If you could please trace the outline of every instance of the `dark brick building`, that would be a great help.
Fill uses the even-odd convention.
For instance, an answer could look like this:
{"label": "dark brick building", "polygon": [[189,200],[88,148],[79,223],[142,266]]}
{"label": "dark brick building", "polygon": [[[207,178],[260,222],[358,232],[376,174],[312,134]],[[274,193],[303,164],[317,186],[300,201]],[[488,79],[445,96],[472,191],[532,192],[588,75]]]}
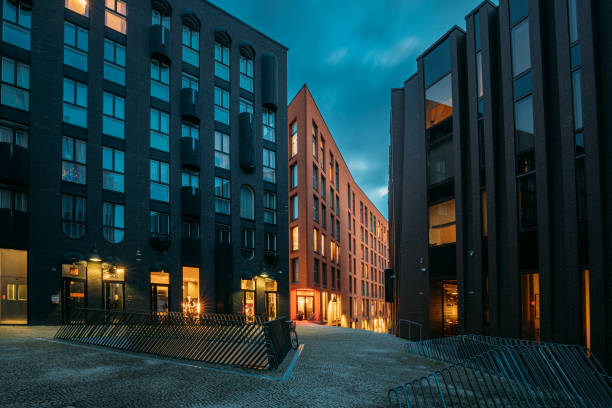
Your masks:
{"label": "dark brick building", "polygon": [[157,311],[266,313],[271,316],[288,315],[287,169],[286,48],[209,3],[199,0],[105,0],[25,1],[7,0],[2,5],[0,144],[0,323],[58,323],[69,305],[132,311]]}
{"label": "dark brick building", "polygon": [[390,211],[391,262],[396,276],[396,318],[421,322],[427,338],[466,333],[478,333],[587,345],[609,365],[612,360],[611,342],[612,188],[612,155],[611,122],[605,118],[611,113],[612,2],[599,0],[499,0],[499,7],[486,0],[466,17],[466,32],[455,26],[418,59],[418,72],[392,93]]}

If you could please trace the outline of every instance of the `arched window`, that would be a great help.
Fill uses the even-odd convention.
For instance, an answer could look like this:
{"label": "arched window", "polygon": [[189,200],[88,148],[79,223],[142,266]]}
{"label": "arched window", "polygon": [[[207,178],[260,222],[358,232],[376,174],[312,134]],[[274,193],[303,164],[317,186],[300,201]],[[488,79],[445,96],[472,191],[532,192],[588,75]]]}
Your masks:
{"label": "arched window", "polygon": [[242,186],[240,194],[240,214],[241,218],[253,220],[254,218],[254,192],[252,188],[248,186]]}

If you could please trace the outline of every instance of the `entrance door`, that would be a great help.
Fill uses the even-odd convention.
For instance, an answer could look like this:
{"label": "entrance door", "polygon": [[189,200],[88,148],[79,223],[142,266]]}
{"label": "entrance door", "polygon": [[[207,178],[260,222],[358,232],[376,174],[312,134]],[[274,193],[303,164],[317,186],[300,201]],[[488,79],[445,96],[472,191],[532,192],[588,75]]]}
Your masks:
{"label": "entrance door", "polygon": [[278,293],[276,292],[266,292],[266,312],[269,320],[273,320],[277,318],[277,305]]}
{"label": "entrance door", "polygon": [[169,309],[169,285],[164,285],[152,284],[152,311],[157,314],[167,314]]}
{"label": "entrance door", "polygon": [[107,310],[124,311],[124,282],[104,282],[104,308]]}
{"label": "entrance door", "polygon": [[243,311],[246,317],[246,322],[253,322],[255,314],[255,291],[247,290],[243,290]]}
{"label": "entrance door", "polygon": [[297,312],[298,316],[302,316],[303,319],[309,320],[313,316],[314,312],[314,296],[297,296]]}
{"label": "entrance door", "polygon": [[63,303],[63,320],[67,322],[70,318],[70,311],[74,309],[83,308],[87,308],[86,287],[86,281],[82,279],[77,279],[63,278],[63,291],[62,295]]}

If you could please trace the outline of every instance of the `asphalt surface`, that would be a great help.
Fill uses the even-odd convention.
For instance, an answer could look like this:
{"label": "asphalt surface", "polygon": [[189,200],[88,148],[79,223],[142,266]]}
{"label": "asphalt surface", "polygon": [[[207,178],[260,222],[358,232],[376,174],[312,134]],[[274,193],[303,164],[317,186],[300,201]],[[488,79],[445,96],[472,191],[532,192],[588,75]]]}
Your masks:
{"label": "asphalt surface", "polygon": [[287,381],[282,381],[295,357],[295,352],[290,353],[278,370],[260,372],[192,366],[187,364],[141,356],[110,352],[104,349],[78,346],[50,341],[58,328],[52,327],[0,327],[0,407],[251,407],[357,407],[386,406],[388,389],[441,368],[445,364],[406,353],[401,346],[405,341],[390,335],[351,329],[324,326],[299,322],[297,329],[300,341],[304,346]]}

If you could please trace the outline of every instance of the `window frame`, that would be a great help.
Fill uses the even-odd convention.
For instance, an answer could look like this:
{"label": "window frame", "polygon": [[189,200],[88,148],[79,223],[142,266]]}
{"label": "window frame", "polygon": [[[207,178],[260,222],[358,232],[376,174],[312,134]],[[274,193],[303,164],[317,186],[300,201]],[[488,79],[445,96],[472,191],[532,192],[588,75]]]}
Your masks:
{"label": "window frame", "polygon": [[[199,67],[200,53],[199,54],[200,46],[200,34],[199,30],[184,24],[182,25],[181,42],[181,60],[186,63],[195,67]],[[186,41],[186,31],[188,35],[188,41]]]}
{"label": "window frame", "polygon": [[[62,170],[61,181],[66,182],[83,185],[87,185],[87,141],[72,137],[63,135],[62,138],[62,152],[61,156]],[[82,173],[82,177],[78,176],[74,180],[64,174],[69,173],[73,173],[76,168],[77,175]],[[84,149],[84,159],[80,160],[77,157],[81,147]],[[69,143],[70,148],[70,152],[66,154],[65,149],[66,143]],[[82,182],[78,181],[82,178]]]}
{"label": "window frame", "polygon": [[221,123],[228,125],[230,124],[230,92],[226,89],[215,86],[214,91],[214,120]]}
{"label": "window frame", "polygon": [[[64,235],[71,239],[82,239],[87,233],[87,199],[84,197],[66,194],[62,194],[61,199],[61,228]],[[80,228],[82,228],[82,233],[78,236],[70,236],[66,230],[66,224],[77,226],[79,232],[81,232]],[[82,209],[84,209],[83,214],[83,220],[77,220],[76,218],[77,204],[76,206],[77,201],[83,204]],[[70,213],[71,218],[65,218],[64,216],[66,212],[64,207],[65,199],[69,199],[71,202],[71,209]]]}
{"label": "window frame", "polygon": [[[1,73],[1,87],[0,92],[2,105],[8,106],[17,109],[24,111],[29,111],[30,81],[30,65],[6,56],[2,56]],[[16,103],[7,103],[5,96],[5,90],[7,86],[12,92],[16,92],[17,98],[8,98],[9,100],[13,100],[23,99],[23,106]],[[6,63],[12,64],[11,71],[12,81],[7,76],[6,67]],[[19,75],[20,69],[24,69],[28,72],[25,77]],[[27,84],[23,83],[24,78],[27,78]]]}
{"label": "window frame", "polygon": [[[126,46],[106,37],[104,39],[103,62],[104,60],[103,78],[109,81],[120,85],[125,86],[126,54]],[[110,55],[107,55],[107,50],[110,51],[110,47],[112,47],[112,60],[110,59]],[[113,79],[114,74],[119,74],[120,78]],[[120,79],[120,81],[116,81],[115,79]],[[120,63],[122,59],[124,63]]]}
{"label": "window frame", "polygon": [[[254,62],[253,58],[240,54],[240,88],[252,93],[253,93],[254,89]],[[246,84],[248,86],[242,86]]]}
{"label": "window frame", "polygon": [[[215,196],[215,214],[231,215],[231,180],[226,178],[220,177],[215,176],[214,192]],[[220,203],[227,207],[227,212],[217,211],[221,208]],[[217,194],[220,190],[221,194]]]}
{"label": "window frame", "polygon": [[[108,242],[112,244],[117,244],[123,241],[125,237],[125,205],[108,202],[102,202],[102,216],[103,238]],[[111,208],[112,218],[110,225],[107,223],[108,219],[105,213],[105,208]],[[117,217],[118,215],[117,210],[121,209],[121,218],[120,222]],[[110,239],[111,236],[115,237],[115,234],[119,234],[120,238]]]}
{"label": "window frame", "polygon": [[[72,125],[87,128],[88,126],[88,86],[87,84],[71,78],[63,77],[63,104],[62,121]],[[66,120],[66,107],[68,106],[70,110],[84,114],[84,123],[81,123],[79,119],[70,121],[71,120]],[[84,105],[79,103],[79,90],[84,90]],[[71,89],[72,96],[66,94],[66,88],[68,85]],[[70,96],[69,100],[65,99]]]}
{"label": "window frame", "polygon": [[[20,48],[30,51],[31,47],[31,17],[32,9],[31,5],[26,2],[20,1],[17,0],[16,4],[10,4],[10,0],[4,0],[2,10],[2,41],[6,42]],[[7,27],[13,30],[20,35],[25,36],[21,39],[26,41],[22,43],[19,41],[12,41],[8,39],[6,33]],[[7,18],[8,14],[6,10],[7,4],[15,8],[15,20],[13,21]],[[22,24],[24,19],[25,17],[25,24]]]}
{"label": "window frame", "polygon": [[[166,162],[153,159],[150,159],[150,176],[149,180],[150,188],[150,200],[158,201],[167,203],[170,202],[170,181],[171,177],[170,172],[170,164]],[[153,188],[154,186],[165,189],[167,199],[163,200],[157,198],[153,198]],[[163,169],[164,165],[167,169],[167,181],[164,181],[162,176],[163,174]],[[154,172],[153,166],[155,165],[157,166],[157,174],[153,174]]]}
{"label": "window frame", "polygon": [[263,160],[262,164],[263,170],[263,179],[265,182],[274,183],[274,185],[277,181],[276,174],[276,151],[265,148],[263,148]]}
{"label": "window frame", "polygon": [[[154,108],[150,108],[150,119],[149,123],[150,127],[150,148],[165,152],[170,152],[170,113]],[[158,146],[157,141],[162,142]],[[164,123],[168,127],[165,129]],[[154,140],[156,141],[154,146]]]}
{"label": "window frame", "polygon": [[[63,64],[67,65],[85,72],[88,72],[88,50],[89,30],[81,26],[66,20],[64,20],[64,44]],[[84,66],[81,64],[73,64],[67,62],[67,51],[78,58],[84,59]],[[68,29],[73,29],[73,38],[70,39],[72,43],[68,42]],[[83,32],[85,36],[85,47],[81,47],[81,41],[83,38],[78,34],[82,34]]]}
{"label": "window frame", "polygon": [[[125,98],[107,91],[103,91],[103,104],[102,111],[103,115],[102,120],[102,133],[109,136],[121,139],[125,139]],[[109,96],[111,99],[111,108],[112,112],[108,113],[106,101]],[[120,131],[116,133],[110,129],[111,124],[114,124],[120,127]]]}
{"label": "window frame", "polygon": [[227,44],[223,44],[218,41],[215,41],[214,48],[214,60],[215,66],[214,73],[215,77],[222,79],[229,82],[231,77],[231,50]]}
{"label": "window frame", "polygon": [[[124,183],[125,173],[125,151],[106,146],[102,146],[102,154],[103,190],[113,191],[123,193],[125,187]],[[114,181],[114,177],[118,177],[121,181],[121,188],[119,189],[109,188],[106,182],[106,175],[112,175]],[[105,151],[110,153],[111,157],[111,169],[105,167],[105,162],[104,158],[105,154]],[[120,167],[124,170],[119,170],[118,162],[121,162]],[[122,159],[117,159],[119,155]]]}
{"label": "window frame", "polygon": [[[127,36],[127,1],[121,0],[105,0],[105,26],[112,30]],[[109,25],[109,15],[121,22],[121,27],[120,31],[110,25]],[[118,5],[123,5],[125,11],[125,15],[118,9]],[[112,3],[112,8],[108,6]]]}

